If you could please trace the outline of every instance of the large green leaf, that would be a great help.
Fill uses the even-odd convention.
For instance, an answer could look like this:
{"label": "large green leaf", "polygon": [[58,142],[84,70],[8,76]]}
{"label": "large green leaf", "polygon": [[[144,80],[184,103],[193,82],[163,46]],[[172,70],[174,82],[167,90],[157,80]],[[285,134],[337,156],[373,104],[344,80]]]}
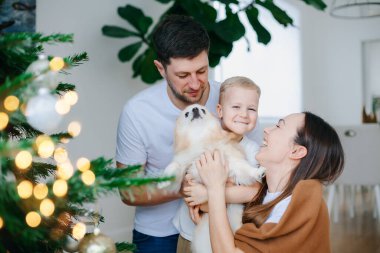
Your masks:
{"label": "large green leaf", "polygon": [[139,36],[139,34],[117,26],[107,26],[107,25],[102,27],[102,34],[111,37],[120,38],[124,38],[134,36]]}
{"label": "large green leaf", "polygon": [[135,7],[131,5],[127,5],[124,7],[119,7],[118,10],[118,14],[124,19],[128,22],[142,34],[146,34],[150,26],[153,22],[152,18],[144,15],[144,14],[141,9]]}
{"label": "large green leaf", "polygon": [[258,42],[265,44],[265,45],[269,43],[271,39],[271,35],[270,34],[266,28],[262,26],[258,19],[259,13],[258,9],[252,6],[245,10],[246,15],[252,27],[255,31],[257,35],[257,38]]}
{"label": "large green leaf", "polygon": [[319,10],[323,10],[328,6],[321,0],[301,0],[304,2],[309,5],[313,5],[312,6]]}
{"label": "large green leaf", "polygon": [[227,5],[230,4],[239,4],[239,1],[237,0],[218,0],[218,1]]}
{"label": "large green leaf", "polygon": [[256,3],[261,6],[265,8],[270,11],[273,17],[281,24],[285,27],[286,27],[289,25],[293,25],[293,21],[291,17],[283,10],[277,6],[276,6],[272,0],[267,0],[261,1],[257,0]]}
{"label": "large green leaf", "polygon": [[208,30],[212,29],[215,23],[217,16],[217,11],[211,6],[206,2],[204,2],[193,0],[182,0],[175,2],[177,3],[188,13],[186,14],[193,17],[199,22]]}
{"label": "large green leaf", "polygon": [[215,24],[214,29],[215,33],[221,38],[227,42],[233,42],[239,40],[245,33],[245,29],[243,25],[240,21],[238,15],[233,13],[228,9],[230,8],[225,8],[227,9],[226,13],[227,15],[225,19]]}
{"label": "large green leaf", "polygon": [[219,57],[223,56],[227,57],[230,53],[231,52],[233,47],[233,43],[231,42],[227,42],[223,40],[212,31],[209,32],[210,42],[210,53],[215,54],[221,56]]}
{"label": "large green leaf", "polygon": [[132,66],[134,72],[133,76],[134,78],[140,75],[142,80],[146,83],[148,84],[152,84],[161,79],[163,79],[162,78],[153,62],[157,57],[157,56],[153,49],[151,48],[147,48],[144,52],[135,59]]}
{"label": "large green leaf", "polygon": [[219,54],[214,54],[210,52],[209,55],[209,65],[212,67],[214,67],[218,65],[220,61],[221,57]]}
{"label": "large green leaf", "polygon": [[138,51],[141,47],[142,45],[142,41],[141,41],[134,43],[123,48],[119,51],[118,56],[118,57],[121,62],[125,62],[131,60],[133,57]]}

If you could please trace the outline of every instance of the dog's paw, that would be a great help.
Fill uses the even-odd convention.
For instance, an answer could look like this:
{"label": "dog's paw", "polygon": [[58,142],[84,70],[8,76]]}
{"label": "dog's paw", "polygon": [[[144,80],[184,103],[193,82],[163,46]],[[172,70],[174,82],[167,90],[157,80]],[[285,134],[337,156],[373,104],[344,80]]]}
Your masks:
{"label": "dog's paw", "polygon": [[164,189],[170,186],[171,182],[169,181],[163,181],[165,182],[161,182],[157,183],[157,188],[162,189]]}
{"label": "dog's paw", "polygon": [[262,180],[265,176],[266,169],[265,168],[260,166],[260,167],[256,169],[256,180],[261,183],[262,183]]}

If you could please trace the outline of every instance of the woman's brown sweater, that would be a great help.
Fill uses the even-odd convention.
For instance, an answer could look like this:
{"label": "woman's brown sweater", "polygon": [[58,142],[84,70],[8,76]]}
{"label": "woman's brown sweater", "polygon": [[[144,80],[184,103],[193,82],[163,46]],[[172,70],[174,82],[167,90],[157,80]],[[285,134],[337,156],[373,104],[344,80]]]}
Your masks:
{"label": "woman's brown sweater", "polygon": [[286,253],[327,253],[331,252],[330,248],[329,229],[329,220],[328,211],[323,196],[323,191],[322,184],[316,180],[303,180],[298,183],[293,192],[291,200],[286,210],[279,223],[264,223],[259,229],[252,223],[245,223],[235,234],[235,242],[236,246],[245,252]]}

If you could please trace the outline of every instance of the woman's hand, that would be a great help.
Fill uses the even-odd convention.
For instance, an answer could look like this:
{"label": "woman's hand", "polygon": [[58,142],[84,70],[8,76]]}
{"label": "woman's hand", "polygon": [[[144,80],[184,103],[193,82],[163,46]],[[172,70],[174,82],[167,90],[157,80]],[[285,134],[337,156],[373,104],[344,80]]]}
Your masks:
{"label": "woman's hand", "polygon": [[188,206],[193,206],[202,204],[207,202],[208,201],[208,197],[207,190],[205,186],[201,184],[193,182],[194,181],[189,181],[189,185],[184,188],[184,192],[186,196],[184,199],[187,202]]}
{"label": "woman's hand", "polygon": [[219,191],[220,187],[224,190],[228,177],[228,169],[225,163],[222,155],[219,150],[216,150],[212,153],[208,151],[201,155],[200,159],[196,161],[196,166],[202,181],[208,190],[216,187]]}

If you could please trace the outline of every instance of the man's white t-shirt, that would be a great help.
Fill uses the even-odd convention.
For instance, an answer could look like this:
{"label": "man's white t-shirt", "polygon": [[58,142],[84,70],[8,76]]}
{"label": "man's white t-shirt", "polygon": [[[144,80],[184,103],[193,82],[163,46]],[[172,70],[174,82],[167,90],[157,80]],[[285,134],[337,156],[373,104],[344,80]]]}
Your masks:
{"label": "man's white t-shirt", "polygon": [[[147,175],[156,177],[160,176],[163,171],[173,158],[173,145],[174,131],[176,120],[181,111],[173,105],[167,94],[167,85],[165,80],[161,83],[150,87],[142,91],[136,95],[126,103],[120,116],[117,133],[116,161],[125,165],[145,164],[144,168]],[[173,219],[176,214],[182,200],[176,200],[165,203],[151,206],[136,206],[134,225],[137,231],[148,235],[160,237],[172,235],[178,233],[172,222]],[[220,86],[218,83],[210,81],[210,90],[209,97],[205,106],[216,116],[216,108],[219,98],[219,90]],[[250,134],[252,138],[260,138],[261,133],[255,131]]]}
{"label": "man's white t-shirt", "polygon": [[[188,208],[184,200],[182,200],[178,211],[176,215],[173,220],[173,223],[179,232],[181,236],[187,240],[192,241],[193,233],[195,229],[195,223],[191,220]],[[255,142],[246,136],[244,136],[242,140],[238,143],[243,149],[246,155],[248,162],[254,167],[258,167],[258,163],[255,157],[259,149],[259,145]]]}

